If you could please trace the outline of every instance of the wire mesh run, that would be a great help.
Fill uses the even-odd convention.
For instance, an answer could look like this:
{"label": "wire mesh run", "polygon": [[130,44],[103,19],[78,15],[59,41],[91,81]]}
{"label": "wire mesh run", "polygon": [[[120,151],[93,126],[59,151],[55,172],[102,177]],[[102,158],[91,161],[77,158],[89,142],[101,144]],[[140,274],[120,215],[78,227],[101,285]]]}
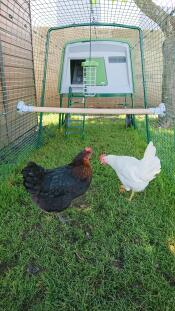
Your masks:
{"label": "wire mesh run", "polygon": [[0,8],[1,21],[0,52],[0,161],[7,163],[15,162],[19,155],[22,153],[26,146],[35,145],[37,138],[37,128],[38,124],[37,115],[33,113],[32,114],[20,115],[16,113],[16,104],[19,99],[23,99],[28,103],[36,103],[35,76],[34,78],[33,57],[32,33],[30,9],[30,5],[29,1],[11,1],[1,1]]}
{"label": "wire mesh run", "polygon": [[[149,108],[157,106],[162,102],[166,104],[167,115],[163,118],[149,118],[149,135],[156,145],[160,157],[164,166],[169,172],[174,173],[174,151],[175,87],[175,4],[174,0],[155,0],[151,1],[139,0],[127,0],[123,1],[101,0],[92,1],[88,0],[1,0],[1,17],[0,66],[0,157],[2,162],[16,161],[17,157],[29,146],[35,146],[38,140],[38,116],[34,113],[20,115],[16,113],[16,104],[18,100],[22,100],[29,104],[39,105],[43,103],[48,106],[60,106],[60,100],[59,84],[61,77],[61,69],[65,45],[69,41],[89,39],[91,35],[92,40],[107,39],[126,41],[130,44],[131,49],[134,83],[134,92],[133,97],[135,107],[142,107],[146,104]],[[87,107],[120,107],[126,102],[126,98],[87,98]],[[145,123],[142,118],[137,118],[137,125],[140,135],[145,134]],[[62,27],[59,31],[54,31],[50,34],[48,55],[46,55],[48,32],[49,28]],[[140,39],[139,32],[134,27],[139,27],[142,31],[143,56],[144,62],[141,61]],[[130,29],[108,26],[113,23],[128,25]],[[45,91],[43,96],[43,77],[46,77]],[[126,104],[133,105],[129,97]],[[95,25],[99,23],[105,24],[99,28]],[[143,69],[145,74],[144,81],[142,75]],[[46,57],[47,56],[47,69],[45,65]]]}

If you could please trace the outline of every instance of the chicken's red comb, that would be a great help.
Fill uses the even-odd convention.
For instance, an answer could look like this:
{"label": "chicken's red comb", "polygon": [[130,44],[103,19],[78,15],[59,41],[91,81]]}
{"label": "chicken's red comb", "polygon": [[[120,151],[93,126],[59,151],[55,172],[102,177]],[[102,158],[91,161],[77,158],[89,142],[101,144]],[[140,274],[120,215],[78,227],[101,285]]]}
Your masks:
{"label": "chicken's red comb", "polygon": [[85,150],[86,152],[91,153],[92,153],[92,148],[90,147],[86,147]]}

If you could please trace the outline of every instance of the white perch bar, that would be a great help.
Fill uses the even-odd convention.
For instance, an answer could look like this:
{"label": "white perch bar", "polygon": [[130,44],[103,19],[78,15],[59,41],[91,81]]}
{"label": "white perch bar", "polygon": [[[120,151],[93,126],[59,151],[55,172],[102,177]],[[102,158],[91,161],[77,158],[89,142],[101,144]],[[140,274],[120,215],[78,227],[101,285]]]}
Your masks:
{"label": "white perch bar", "polygon": [[41,113],[39,112],[48,113],[62,113],[69,114],[90,115],[126,115],[130,114],[135,115],[160,115],[164,116],[166,111],[165,106],[162,102],[159,106],[160,107],[153,108],[149,108],[145,109],[137,108],[127,109],[129,108],[117,109],[119,108],[113,109],[108,108],[110,109],[104,108],[106,109],[100,108],[67,108],[47,107],[39,107],[27,105],[24,102],[20,101],[17,106],[17,111],[22,112],[36,112]]}

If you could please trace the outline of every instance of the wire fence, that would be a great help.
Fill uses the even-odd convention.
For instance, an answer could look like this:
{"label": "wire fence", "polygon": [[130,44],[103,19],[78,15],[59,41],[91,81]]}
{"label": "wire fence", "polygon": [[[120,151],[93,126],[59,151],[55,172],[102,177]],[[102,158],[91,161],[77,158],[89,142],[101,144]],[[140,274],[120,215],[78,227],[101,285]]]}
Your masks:
{"label": "wire fence", "polygon": [[1,1],[1,9],[0,13],[1,17],[0,55],[0,161],[7,164],[12,162],[15,163],[18,157],[25,149],[26,145],[30,146],[35,144],[37,137],[36,133],[38,122],[36,114],[31,114],[21,115],[16,113],[16,104],[18,100],[22,99],[28,103],[36,103],[36,98],[35,81],[33,63],[32,30],[31,25],[30,6],[28,1],[15,1],[11,0],[9,1]]}
{"label": "wire fence", "polygon": [[[149,135],[156,145],[160,157],[164,166],[170,173],[174,175],[174,125],[175,103],[175,56],[174,52],[175,44],[175,18],[174,14],[175,4],[173,0],[152,1],[136,0],[115,1],[109,0],[97,0],[92,3],[88,0],[58,0],[1,0],[1,6],[0,71],[1,75],[0,82],[0,158],[2,165],[16,162],[17,158],[28,148],[33,149],[38,143],[39,135],[37,114],[31,113],[21,115],[16,112],[16,105],[18,100],[22,100],[26,103],[37,105],[60,106],[60,93],[59,88],[65,44],[71,41],[89,40],[90,36],[94,40],[118,40],[128,42],[131,48],[134,82],[134,107],[143,107],[145,103],[149,107],[158,106],[162,101],[166,104],[167,116],[163,118],[149,118]],[[87,107],[120,107],[124,104],[125,98],[88,98]],[[138,27],[142,30],[143,40],[144,63],[142,63],[141,55],[139,30],[110,26],[112,23]],[[144,118],[137,118],[137,127],[140,132],[141,137],[146,137],[145,122]],[[51,31],[49,43],[48,55],[46,55],[46,45],[48,30],[54,27],[68,27]],[[145,75],[145,86],[143,82],[143,66]],[[132,103],[128,98],[127,103],[130,108]],[[146,90],[146,99],[144,95],[144,85]],[[43,86],[45,82],[45,91],[43,94]],[[90,32],[90,17],[92,23]],[[99,28],[98,23],[104,24]],[[46,76],[44,80],[44,69]],[[46,56],[48,57],[46,66]]]}

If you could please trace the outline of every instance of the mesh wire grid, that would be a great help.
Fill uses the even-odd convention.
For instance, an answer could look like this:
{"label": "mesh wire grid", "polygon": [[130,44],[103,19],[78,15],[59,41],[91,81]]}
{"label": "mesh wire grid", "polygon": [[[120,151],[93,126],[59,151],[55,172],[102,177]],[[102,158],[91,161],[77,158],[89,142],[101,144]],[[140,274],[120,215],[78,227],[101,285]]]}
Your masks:
{"label": "mesh wire grid", "polygon": [[[38,139],[38,119],[36,113],[31,113],[20,115],[16,112],[17,101],[21,99],[28,103],[40,106],[42,93],[46,36],[49,28],[73,25],[77,24],[81,27],[64,28],[51,33],[48,55],[45,96],[45,106],[59,106],[58,80],[60,76],[61,60],[65,44],[70,41],[88,39],[90,35],[90,27],[81,25],[90,22],[90,15],[93,23],[104,23],[105,26],[97,27],[92,24],[91,35],[93,39],[108,39],[123,40],[129,42],[131,47],[133,63],[135,92],[134,93],[134,101],[135,107],[144,107],[144,101],[139,34],[137,30],[106,26],[110,23],[114,23],[140,27],[143,32],[144,65],[146,86],[146,102],[148,107],[158,106],[161,101],[165,102],[167,111],[167,117],[162,119],[157,117],[149,118],[149,130],[151,139],[155,142],[159,155],[164,165],[170,173],[174,173],[174,120],[175,98],[174,94],[175,86],[174,76],[175,66],[175,57],[173,52],[175,45],[175,19],[174,14],[175,0],[156,0],[152,1],[136,0],[125,0],[121,1],[103,0],[93,1],[93,5],[87,0],[58,0],[1,0],[1,14],[0,68],[1,72],[0,87],[0,154],[2,163],[15,162],[18,157],[28,146],[32,147],[36,146]],[[101,107],[117,107],[123,104],[123,99],[102,98],[94,100],[89,99],[88,103],[89,107],[96,106]],[[145,123],[143,118],[137,118],[137,126],[141,136],[145,137]]]}
{"label": "mesh wire grid", "polygon": [[37,137],[37,115],[32,113],[32,114],[21,115],[16,112],[16,104],[18,100],[22,99],[28,103],[36,103],[36,95],[33,62],[32,32],[31,23],[30,6],[28,1],[1,1],[0,6],[0,16],[1,14],[0,31],[1,36],[0,39],[0,157],[1,163],[15,163],[20,154],[22,154],[28,144],[28,148],[35,144]]}

